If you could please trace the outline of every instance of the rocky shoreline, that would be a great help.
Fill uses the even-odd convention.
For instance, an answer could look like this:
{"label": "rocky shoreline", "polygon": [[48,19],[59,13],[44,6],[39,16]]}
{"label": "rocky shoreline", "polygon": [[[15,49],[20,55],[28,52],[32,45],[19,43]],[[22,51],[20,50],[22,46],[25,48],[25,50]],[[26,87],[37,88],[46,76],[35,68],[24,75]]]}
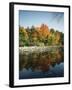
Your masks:
{"label": "rocky shoreline", "polygon": [[26,53],[29,53],[27,54],[37,52],[39,53],[42,52],[52,51],[50,50],[61,48],[59,47],[64,47],[62,46],[47,46],[41,47],[34,46],[30,47],[19,47],[19,54],[23,54],[22,55]]}

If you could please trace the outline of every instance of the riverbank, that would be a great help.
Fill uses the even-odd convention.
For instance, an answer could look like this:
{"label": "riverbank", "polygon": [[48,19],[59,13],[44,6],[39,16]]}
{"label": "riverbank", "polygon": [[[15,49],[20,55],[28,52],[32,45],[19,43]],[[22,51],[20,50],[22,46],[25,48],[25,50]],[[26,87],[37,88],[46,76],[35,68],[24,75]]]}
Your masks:
{"label": "riverbank", "polygon": [[35,46],[32,46],[28,47],[19,47],[19,54],[31,53],[36,52],[40,52],[38,53],[43,52],[45,52],[50,51],[54,49],[60,48],[61,47],[62,48],[64,46],[47,46],[39,47]]}

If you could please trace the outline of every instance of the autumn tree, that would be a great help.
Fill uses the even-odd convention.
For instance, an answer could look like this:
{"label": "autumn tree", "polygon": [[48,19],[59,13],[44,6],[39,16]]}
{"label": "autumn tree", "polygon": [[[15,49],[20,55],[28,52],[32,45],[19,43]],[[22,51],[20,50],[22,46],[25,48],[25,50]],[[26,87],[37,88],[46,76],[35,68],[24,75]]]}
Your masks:
{"label": "autumn tree", "polygon": [[47,38],[46,38],[49,34],[49,29],[47,25],[43,24],[41,24],[40,28],[37,30],[39,34],[38,37],[39,35],[39,41],[42,45],[45,44],[46,44]]}
{"label": "autumn tree", "polygon": [[42,23],[40,27],[35,27],[33,25],[30,29],[30,27],[25,28],[23,27],[19,27],[19,46],[46,46],[53,45],[51,46],[58,45],[64,45],[64,33],[54,30],[54,28],[49,29],[49,27],[47,25],[43,24]]}

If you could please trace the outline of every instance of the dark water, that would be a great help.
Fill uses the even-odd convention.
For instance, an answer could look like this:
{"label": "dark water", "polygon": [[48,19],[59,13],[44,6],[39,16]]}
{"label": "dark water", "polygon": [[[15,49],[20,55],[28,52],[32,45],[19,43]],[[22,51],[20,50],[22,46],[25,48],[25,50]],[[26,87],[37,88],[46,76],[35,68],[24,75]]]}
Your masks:
{"label": "dark water", "polygon": [[54,48],[49,51],[38,53],[39,52],[29,53],[30,54],[26,53],[23,55],[19,55],[19,79],[24,79],[39,78],[46,78],[59,77],[63,77],[64,75],[64,52],[63,48]]}

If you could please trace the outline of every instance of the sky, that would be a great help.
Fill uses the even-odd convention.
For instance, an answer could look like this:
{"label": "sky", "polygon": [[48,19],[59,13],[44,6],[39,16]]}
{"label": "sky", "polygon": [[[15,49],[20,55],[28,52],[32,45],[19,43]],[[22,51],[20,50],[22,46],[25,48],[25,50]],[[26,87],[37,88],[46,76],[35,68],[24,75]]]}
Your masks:
{"label": "sky", "polygon": [[48,25],[49,29],[51,28],[55,28],[53,29],[57,30],[61,32],[64,32],[64,13],[62,12],[55,12],[41,11],[32,11],[20,10],[19,13],[19,25],[26,28],[26,27],[30,27],[34,25],[35,26],[41,26],[39,25],[44,24]]}

